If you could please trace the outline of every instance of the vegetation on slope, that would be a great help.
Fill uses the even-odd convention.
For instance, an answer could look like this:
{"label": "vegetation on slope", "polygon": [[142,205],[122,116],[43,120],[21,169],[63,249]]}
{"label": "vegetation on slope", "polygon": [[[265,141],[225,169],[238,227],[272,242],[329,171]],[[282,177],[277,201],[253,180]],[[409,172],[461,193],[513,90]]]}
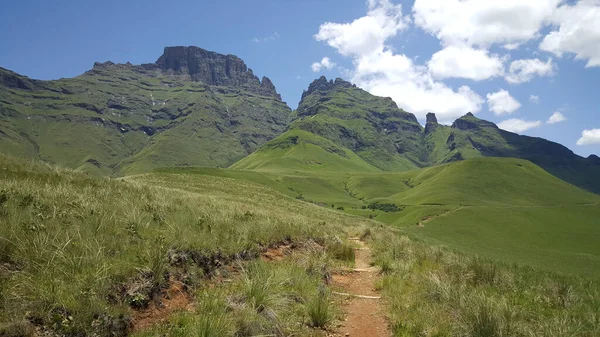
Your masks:
{"label": "vegetation on slope", "polygon": [[[290,196],[333,208],[343,208],[345,212],[370,218],[405,228],[414,235],[472,253],[511,262],[516,262],[552,270],[581,275],[597,275],[598,268],[589,268],[597,265],[600,252],[593,243],[598,241],[596,220],[600,215],[600,197],[557,179],[537,166],[525,160],[506,158],[474,158],[466,160],[408,172],[360,172],[294,171],[282,166],[263,171],[199,169],[170,169],[169,172],[181,172],[216,175],[249,180],[266,185]],[[370,205],[376,202],[389,205],[385,210]],[[396,212],[391,206],[399,207]]]}
{"label": "vegetation on slope", "polygon": [[421,144],[422,128],[415,116],[402,110],[389,98],[377,97],[340,79],[328,82],[324,76],[312,83],[307,91],[303,95],[297,111],[297,119],[291,124],[290,129],[298,128],[328,139],[338,145],[351,150],[370,164],[383,170],[396,171],[402,171],[422,166],[423,149]]}
{"label": "vegetation on slope", "polygon": [[[419,227],[396,229],[286,197],[265,186],[237,179],[199,174],[192,169],[148,174],[113,180],[4,157],[0,161],[0,216],[5,226],[0,227],[0,334],[17,336],[38,333],[53,335],[128,335],[140,309],[158,304],[176,283],[197,307],[169,314],[162,323],[137,329],[136,336],[189,336],[322,335],[337,314],[326,280],[335,265],[353,262],[342,242],[347,232],[361,232],[374,251],[376,261],[385,276],[380,286],[389,304],[389,318],[396,335],[526,336],[555,335],[596,336],[600,331],[597,306],[600,295],[592,262],[581,278],[489,261],[471,254],[515,250],[513,258],[531,251],[517,249],[529,245],[546,254],[544,263],[554,256],[559,263],[547,266],[519,258],[518,262],[555,270],[572,272],[561,264],[560,250],[572,250],[576,244],[589,251],[596,236],[584,219],[594,216],[594,207],[579,205],[578,214],[570,213],[574,227],[540,227],[574,208],[553,197],[532,196],[532,200],[541,203],[562,202],[559,206],[541,206],[511,205],[474,206],[444,214],[444,206],[402,205],[397,212],[385,198],[366,202],[367,207],[354,210],[419,219],[420,207],[434,209],[440,216]],[[511,220],[527,219],[533,223],[519,223],[529,235],[491,230],[498,238],[471,249],[472,241],[461,241],[470,255],[430,244],[435,236],[416,232],[440,225],[450,229],[439,237],[452,237],[451,232],[461,233],[478,223],[468,216],[460,216],[466,224],[446,221],[457,213],[483,210],[495,216],[514,207],[524,211]],[[381,181],[383,187],[401,177],[406,194],[441,175],[458,176],[473,165],[487,169],[507,165],[506,170],[539,170],[536,166],[520,160],[481,159],[446,165],[435,172],[415,171],[396,176],[385,173],[355,173],[356,184],[340,193],[367,185],[366,194],[374,193],[372,182]],[[547,175],[537,174],[550,190],[576,200],[596,197]],[[302,247],[287,259],[273,262],[256,261],[267,246],[275,247],[282,243]],[[212,169],[214,173],[247,176],[269,183],[276,173]],[[560,242],[571,230],[589,235]],[[428,240],[419,242],[402,236],[409,231]],[[547,241],[557,246],[555,252],[539,245]],[[482,199],[485,194],[472,193],[472,200]]]}
{"label": "vegetation on slope", "polygon": [[269,142],[258,151],[244,158],[231,166],[232,169],[241,169],[263,171],[304,171],[309,172],[313,171],[344,172],[358,172],[379,171],[379,169],[369,164],[351,151],[338,145],[327,139],[305,131],[295,129],[289,131]]}
{"label": "vegetation on slope", "polygon": [[479,157],[509,157],[527,159],[559,178],[577,186],[596,193],[600,193],[600,160],[595,156],[583,158],[575,154],[570,150],[562,145],[539,138],[524,136],[499,129],[495,124],[479,119],[471,114],[467,114],[454,122],[451,128],[440,124],[430,136],[434,145],[431,159],[436,163]]}
{"label": "vegetation on slope", "polygon": [[93,69],[75,78],[52,81],[35,81],[0,68],[0,147],[6,153],[26,158],[38,159],[72,168],[103,175],[147,172],[156,167],[198,165],[216,167],[226,167],[256,150],[259,146],[283,132],[289,121],[291,109],[278,98],[250,91],[247,87],[211,86],[135,65],[105,63],[95,65]]}
{"label": "vegetation on slope", "polygon": [[385,275],[380,285],[389,302],[390,319],[395,336],[590,336],[600,335],[599,297],[600,288],[597,282],[584,278],[560,276],[538,270],[495,262],[413,240],[405,236],[391,234],[389,230],[376,228],[365,233],[371,243],[377,265],[381,267]]}
{"label": "vegetation on slope", "polygon": [[[120,180],[94,177],[77,172],[13,159],[1,155],[0,160],[0,270],[0,323],[0,336],[27,335],[32,328],[62,335],[124,335],[129,333],[135,311],[152,305],[177,281],[191,295],[197,294],[201,306],[216,302],[220,310],[234,311],[227,315],[239,318],[230,328],[245,336],[282,331],[287,335],[308,329],[310,303],[319,295],[314,286],[322,283],[332,259],[326,248],[331,243],[334,248],[348,228],[361,225],[361,220],[288,198],[260,185],[231,179],[202,176],[155,174]],[[260,263],[245,265],[247,260],[254,260],[267,246],[283,242],[306,243],[314,248],[306,254],[302,264],[266,265]],[[228,272],[219,268],[228,264],[244,266],[243,277],[216,299],[204,294],[209,277]],[[249,294],[237,298],[234,306],[224,304],[230,293],[239,296],[245,292]],[[218,317],[208,317],[208,323],[196,322],[199,328],[211,322]],[[193,325],[185,335],[198,335]],[[286,280],[298,280],[299,284],[288,284]],[[207,319],[202,315],[192,320]]]}

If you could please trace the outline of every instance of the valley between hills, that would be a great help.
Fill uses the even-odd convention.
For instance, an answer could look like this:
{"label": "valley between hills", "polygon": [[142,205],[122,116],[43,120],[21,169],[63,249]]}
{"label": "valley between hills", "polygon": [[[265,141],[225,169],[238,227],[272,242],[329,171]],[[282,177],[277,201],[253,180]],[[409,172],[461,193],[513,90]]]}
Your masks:
{"label": "valley between hills", "polygon": [[582,158],[560,144],[505,131],[469,112],[449,125],[439,124],[434,113],[428,114],[425,126],[389,98],[377,97],[342,79],[312,81],[294,111],[282,100],[270,78],[258,78],[240,58],[193,47],[167,47],[155,63],[141,65],[98,63],[79,77],[49,81],[34,80],[0,67],[0,332],[1,336],[361,336],[371,327],[357,324],[362,300],[373,300],[372,309],[383,314],[377,334],[401,336],[600,336],[600,157]]}

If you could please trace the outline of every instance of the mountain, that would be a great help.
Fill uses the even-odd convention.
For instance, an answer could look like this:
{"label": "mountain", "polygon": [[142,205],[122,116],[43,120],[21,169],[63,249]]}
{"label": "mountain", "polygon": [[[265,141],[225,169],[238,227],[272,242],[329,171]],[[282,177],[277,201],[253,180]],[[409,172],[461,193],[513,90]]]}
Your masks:
{"label": "mountain", "polygon": [[401,109],[389,98],[377,97],[341,79],[331,80],[322,77],[312,83],[305,92],[288,130],[277,138],[265,144],[260,150],[234,164],[231,168],[273,170],[280,168],[288,168],[296,170],[310,170],[353,172],[358,171],[404,171],[477,157],[511,157],[529,160],[556,176],[568,182],[593,192],[600,193],[600,161],[598,157],[581,158],[562,145],[539,138],[524,136],[499,129],[494,123],[482,120],[469,113],[455,121],[451,126],[440,125],[434,113],[428,114],[425,127],[421,126],[414,115]]}
{"label": "mountain", "polygon": [[288,125],[292,111],[282,100],[271,80],[265,77],[259,79],[238,56],[220,54],[195,47],[167,47],[155,63],[138,65],[106,63],[95,63],[91,70],[75,78],[46,81],[33,80],[0,67],[0,149],[4,152],[22,157],[38,159],[100,174],[128,174],[146,172],[156,167],[193,165],[217,167],[226,167],[253,152],[266,142],[282,133]]}
{"label": "mountain", "polygon": [[[359,166],[369,166],[369,170],[403,171],[426,166],[423,142],[423,129],[414,115],[399,109],[391,98],[377,97],[341,79],[328,81],[324,76],[312,83],[303,94],[294,119],[288,131],[262,148],[259,152],[236,163],[233,168],[243,168],[256,167],[251,162],[259,158],[274,157],[263,152],[287,149],[284,153],[301,151],[293,148],[305,147],[310,144],[330,153],[330,158],[338,157],[342,160],[351,158],[347,153],[353,153],[364,161]],[[305,156],[306,160],[295,167],[331,168],[320,159],[311,159]],[[322,146],[313,139],[316,137],[327,140],[327,144]],[[294,138],[293,142],[285,141]]]}
{"label": "mountain", "polygon": [[564,146],[542,139],[519,135],[499,129],[495,124],[479,119],[469,112],[449,126],[439,124],[434,113],[428,114],[425,127],[421,126],[414,115],[398,107],[391,98],[377,97],[342,79],[330,80],[322,77],[314,81],[303,94],[297,110],[293,111],[282,100],[271,80],[266,77],[259,79],[238,56],[214,53],[197,47],[167,47],[155,63],[141,65],[105,63],[95,63],[92,69],[78,77],[53,81],[33,80],[0,67],[0,150],[13,155],[37,159],[99,174],[120,175],[148,172],[156,168],[180,166],[230,167],[239,169],[350,172],[405,171],[476,157],[512,157],[530,160],[561,179],[600,194],[600,157],[581,158]]}
{"label": "mountain", "polygon": [[469,113],[454,122],[451,126],[436,125],[435,129],[426,137],[428,144],[432,150],[430,158],[435,161],[441,162],[480,157],[509,157],[525,159],[531,161],[557,177],[570,183],[596,193],[600,193],[600,160],[595,156],[584,158],[577,155],[567,148],[559,144],[540,138],[520,135],[500,129],[493,123],[480,119]]}

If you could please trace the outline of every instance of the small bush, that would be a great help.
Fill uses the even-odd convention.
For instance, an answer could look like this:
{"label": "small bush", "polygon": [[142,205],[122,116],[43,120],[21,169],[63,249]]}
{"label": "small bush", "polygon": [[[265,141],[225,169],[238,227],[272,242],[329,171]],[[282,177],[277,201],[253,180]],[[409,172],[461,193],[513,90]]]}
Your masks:
{"label": "small bush", "polygon": [[399,207],[399,206],[392,203],[391,203],[372,202],[374,203],[369,204],[367,208],[374,210],[380,210],[386,212],[398,212],[402,210],[404,208]]}

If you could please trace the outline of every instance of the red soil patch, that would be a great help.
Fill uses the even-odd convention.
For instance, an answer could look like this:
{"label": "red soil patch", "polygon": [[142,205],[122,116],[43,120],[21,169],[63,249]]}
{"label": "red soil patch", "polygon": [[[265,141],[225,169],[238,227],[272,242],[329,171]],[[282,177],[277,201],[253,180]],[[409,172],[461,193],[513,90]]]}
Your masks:
{"label": "red soil patch", "polygon": [[159,303],[154,302],[156,301],[151,302],[148,308],[134,312],[133,317],[133,330],[137,331],[146,329],[158,323],[165,322],[171,314],[177,311],[192,311],[194,308],[194,299],[185,289],[183,283],[170,279],[170,287],[164,291]]}
{"label": "red soil patch", "polygon": [[280,261],[284,259],[291,254],[293,248],[291,244],[286,244],[288,245],[284,245],[275,247],[268,248],[265,252],[261,254],[261,259],[266,262],[275,261]]}

